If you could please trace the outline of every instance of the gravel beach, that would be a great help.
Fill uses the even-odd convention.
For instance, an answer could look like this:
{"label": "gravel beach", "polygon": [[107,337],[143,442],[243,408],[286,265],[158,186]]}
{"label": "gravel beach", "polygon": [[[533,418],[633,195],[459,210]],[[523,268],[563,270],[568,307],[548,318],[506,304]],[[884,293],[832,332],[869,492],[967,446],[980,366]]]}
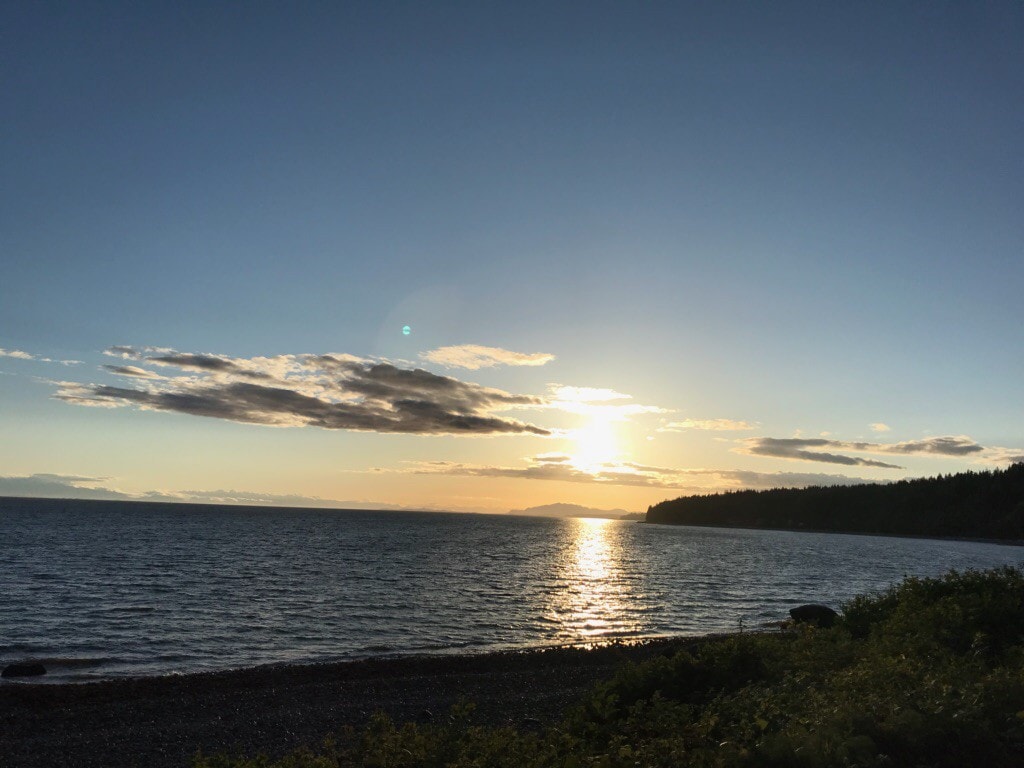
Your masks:
{"label": "gravel beach", "polygon": [[462,698],[476,703],[474,722],[532,728],[557,718],[597,682],[610,676],[622,664],[703,642],[708,638],[677,638],[587,649],[565,648],[483,654],[381,659],[326,664],[261,667],[234,671],[60,685],[5,681],[0,687],[0,765],[4,768],[185,767],[199,748],[206,754],[219,753],[278,756],[304,745],[314,747],[343,725],[360,726],[375,712],[384,711],[397,721],[427,721],[445,717],[448,709]]}

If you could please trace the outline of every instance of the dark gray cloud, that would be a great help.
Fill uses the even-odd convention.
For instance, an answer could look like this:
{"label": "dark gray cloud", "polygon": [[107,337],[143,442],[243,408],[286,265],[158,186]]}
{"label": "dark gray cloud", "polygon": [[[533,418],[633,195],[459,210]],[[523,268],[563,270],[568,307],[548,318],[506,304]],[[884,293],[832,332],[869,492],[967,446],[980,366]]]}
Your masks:
{"label": "dark gray cloud", "polygon": [[236,361],[222,356],[199,354],[182,354],[174,353],[145,357],[146,360],[162,366],[169,366],[208,373],[229,374],[248,379],[261,380],[273,379],[272,375],[264,371],[254,369],[250,366],[243,365]]}
{"label": "dark gray cloud", "polygon": [[113,407],[131,405],[150,410],[159,410],[247,423],[280,426],[310,426],[333,429],[394,433],[474,435],[523,433],[548,436],[549,430],[495,414],[515,408],[542,405],[542,398],[514,394],[422,370],[401,368],[386,362],[368,361],[341,355],[305,355],[247,359],[159,350],[161,354],[147,357],[129,346],[108,349],[111,354],[186,372],[161,376],[139,366],[105,366],[111,372],[148,380],[136,387],[95,384],[64,383],[55,397],[74,404]]}
{"label": "dark gray cloud", "polygon": [[241,370],[238,365],[228,359],[209,355],[189,354],[169,354],[148,357],[147,360],[160,364],[187,369],[218,372],[235,372]]}
{"label": "dark gray cloud", "polygon": [[[964,436],[946,436],[886,445],[883,452],[897,454],[927,454],[949,456],[964,456],[982,452],[985,448]],[[870,446],[873,444],[862,444]]]}
{"label": "dark gray cloud", "polygon": [[539,463],[545,463],[554,464],[567,463],[572,460],[572,456],[561,454],[542,454],[532,458],[531,461]]}
{"label": "dark gray cloud", "polygon": [[746,442],[747,453],[778,458],[812,461],[852,466],[863,466],[896,469],[902,469],[900,466],[879,461],[854,457],[817,450],[806,450],[806,448],[820,448],[832,445],[836,442],[824,439],[776,438],[754,438]]}
{"label": "dark gray cloud", "polygon": [[749,438],[742,441],[745,453],[762,456],[848,465],[869,466],[901,470],[900,466],[875,460],[858,458],[830,452],[836,450],[888,455],[923,455],[960,457],[984,453],[986,449],[967,436],[942,436],[898,443],[876,443],[860,441],[845,441],[820,438]]}
{"label": "dark gray cloud", "polygon": [[429,403],[461,413],[470,413],[478,409],[498,405],[517,406],[539,405],[544,401],[538,397],[514,395],[445,376],[437,375],[422,369],[405,369],[386,362],[369,363],[362,361],[338,360],[331,356],[322,356],[313,359],[345,375],[345,390],[382,402],[419,401]]}

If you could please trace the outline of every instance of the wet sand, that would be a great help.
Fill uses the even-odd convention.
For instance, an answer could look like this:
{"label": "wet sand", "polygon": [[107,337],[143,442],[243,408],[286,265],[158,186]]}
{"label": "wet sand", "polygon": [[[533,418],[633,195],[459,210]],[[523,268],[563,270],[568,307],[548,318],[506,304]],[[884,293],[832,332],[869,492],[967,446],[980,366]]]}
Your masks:
{"label": "wet sand", "polygon": [[0,687],[0,764],[3,768],[184,767],[200,747],[205,754],[219,753],[278,756],[302,746],[315,747],[343,725],[362,726],[374,712],[383,711],[397,721],[442,721],[451,706],[463,698],[476,704],[474,723],[535,728],[556,720],[597,682],[612,675],[621,664],[705,642],[711,638],[675,638],[630,646],[618,645],[587,650],[566,648],[519,652],[371,660],[328,664],[261,667],[235,671],[63,685],[4,682]]}

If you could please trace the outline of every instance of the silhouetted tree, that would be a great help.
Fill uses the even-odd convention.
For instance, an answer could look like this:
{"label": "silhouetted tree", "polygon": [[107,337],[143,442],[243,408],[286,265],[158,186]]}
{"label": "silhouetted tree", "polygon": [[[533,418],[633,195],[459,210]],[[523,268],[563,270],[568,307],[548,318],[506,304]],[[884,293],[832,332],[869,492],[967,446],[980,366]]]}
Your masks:
{"label": "silhouetted tree", "polygon": [[1024,463],[1015,463],[1005,470],[970,472],[890,483],[755,491],[740,491],[684,497],[659,503],[648,508],[646,522],[656,523],[913,535],[1003,539],[1024,539]]}

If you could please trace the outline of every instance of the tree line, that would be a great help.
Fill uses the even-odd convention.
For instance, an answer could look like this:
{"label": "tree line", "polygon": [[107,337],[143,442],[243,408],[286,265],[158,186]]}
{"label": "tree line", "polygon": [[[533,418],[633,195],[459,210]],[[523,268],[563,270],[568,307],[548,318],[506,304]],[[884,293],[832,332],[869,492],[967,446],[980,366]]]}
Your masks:
{"label": "tree line", "polygon": [[747,490],[683,497],[658,503],[648,508],[645,522],[652,523],[803,530],[838,532],[1000,539],[1024,539],[1024,463],[1016,463],[1004,470],[961,473],[887,483],[755,491]]}

